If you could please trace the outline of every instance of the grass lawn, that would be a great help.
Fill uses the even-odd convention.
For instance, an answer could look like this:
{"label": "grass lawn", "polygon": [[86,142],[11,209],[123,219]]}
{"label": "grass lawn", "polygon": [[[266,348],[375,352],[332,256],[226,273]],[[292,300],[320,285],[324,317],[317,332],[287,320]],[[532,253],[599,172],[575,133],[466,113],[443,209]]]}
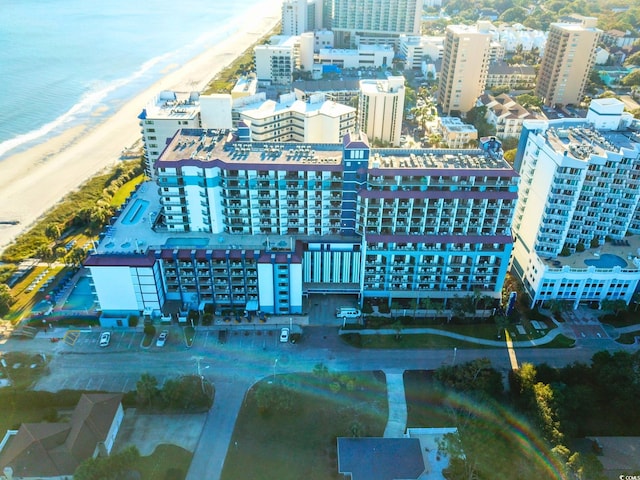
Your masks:
{"label": "grass lawn", "polygon": [[152,455],[142,457],[132,466],[132,470],[137,470],[141,475],[141,480],[183,480],[186,476],[193,454],[179,446],[163,444],[157,447]]}
{"label": "grass lawn", "polygon": [[452,416],[450,411],[443,404],[447,394],[443,391],[425,387],[431,382],[430,371],[415,371],[407,371],[404,373],[405,395],[407,403],[407,427],[425,427],[440,428],[452,426]]}
{"label": "grass lawn", "polygon": [[115,193],[110,202],[111,205],[117,207],[123,204],[128,197],[145,178],[144,174],[141,174],[127,182],[118,189]]}
{"label": "grass lawn", "polygon": [[[43,300],[50,290],[54,289],[56,284],[55,280],[48,288],[46,292],[40,293],[39,290],[47,279],[58,275],[64,268],[63,266],[49,267],[40,266],[35,268],[12,288],[11,292],[15,301],[10,310],[9,314],[4,318],[15,323],[25,316],[29,315],[31,310],[39,301]],[[43,273],[46,269],[46,276],[34,286],[35,288],[30,292],[26,291],[39,274]]]}
{"label": "grass lawn", "polygon": [[17,430],[22,423],[38,423],[44,421],[48,413],[48,409],[39,407],[35,408],[33,406],[21,404],[12,399],[10,394],[7,400],[0,402],[0,409],[3,413],[0,416],[0,435],[4,436],[4,434],[8,429]]}
{"label": "grass lawn", "polygon": [[552,341],[546,344],[541,345],[536,348],[571,348],[575,346],[575,340],[568,337],[564,335],[560,334],[560,335],[556,336]]}
{"label": "grass lawn", "polygon": [[640,337],[640,331],[634,331],[636,332],[624,333],[622,334],[615,340],[619,343],[627,345],[631,345],[635,344],[635,339],[636,337]]}
{"label": "grass lawn", "polygon": [[[248,393],[236,423],[233,437],[225,463],[222,475],[222,480],[250,479],[297,480],[301,479],[312,480],[342,479],[337,470],[336,439],[341,436],[351,436],[354,428],[362,436],[382,436],[387,420],[386,383],[382,372],[370,372],[323,376],[314,374],[282,375],[276,376],[276,385],[290,385],[291,409],[286,411],[273,407],[263,412],[257,407],[261,389],[271,387],[264,381],[259,383]],[[335,394],[330,387],[337,378],[342,386],[347,379],[353,379],[355,387],[351,392],[344,386]]]}

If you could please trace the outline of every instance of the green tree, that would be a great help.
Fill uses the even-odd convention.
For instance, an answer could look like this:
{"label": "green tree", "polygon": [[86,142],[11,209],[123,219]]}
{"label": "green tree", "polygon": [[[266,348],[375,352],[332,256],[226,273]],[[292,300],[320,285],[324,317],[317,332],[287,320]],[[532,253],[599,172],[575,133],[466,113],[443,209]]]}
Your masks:
{"label": "green tree", "polygon": [[627,66],[640,66],[640,52],[637,52],[627,57],[624,63]]}
{"label": "green tree", "polygon": [[150,405],[158,393],[158,383],[156,378],[148,373],[143,373],[136,384],[137,402],[139,406],[144,407]]}
{"label": "green tree", "polygon": [[472,392],[481,396],[498,397],[503,391],[502,374],[493,368],[488,358],[480,358],[464,363],[451,366],[443,366],[437,369],[434,373],[434,379],[444,386],[460,392]]}
{"label": "green tree", "polygon": [[517,96],[516,101],[525,108],[529,108],[534,107],[539,108],[544,104],[541,98],[533,94],[526,93]]}
{"label": "green tree", "polygon": [[136,446],[129,446],[123,450],[107,457],[88,458],[81,463],[76,470],[73,476],[74,480],[117,480],[140,458],[140,454]]}
{"label": "green tree", "polygon": [[5,284],[0,284],[0,318],[8,314],[11,306],[16,302],[12,295],[10,288]]}
{"label": "green tree", "polygon": [[635,86],[640,85],[640,69],[639,69],[630,73],[624,77],[621,81],[621,83],[625,86]]}
{"label": "green tree", "polygon": [[54,241],[60,238],[61,234],[61,229],[59,225],[54,223],[55,224],[50,224],[46,227],[44,232],[46,237],[51,240]]}

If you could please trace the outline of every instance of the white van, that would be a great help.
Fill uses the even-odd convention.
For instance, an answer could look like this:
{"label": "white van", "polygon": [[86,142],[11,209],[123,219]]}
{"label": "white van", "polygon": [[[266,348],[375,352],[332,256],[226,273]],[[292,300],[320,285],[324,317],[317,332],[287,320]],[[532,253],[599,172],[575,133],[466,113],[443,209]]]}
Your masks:
{"label": "white van", "polygon": [[338,307],[336,310],[336,317],[344,319],[347,318],[359,318],[361,315],[361,311],[354,307]]}

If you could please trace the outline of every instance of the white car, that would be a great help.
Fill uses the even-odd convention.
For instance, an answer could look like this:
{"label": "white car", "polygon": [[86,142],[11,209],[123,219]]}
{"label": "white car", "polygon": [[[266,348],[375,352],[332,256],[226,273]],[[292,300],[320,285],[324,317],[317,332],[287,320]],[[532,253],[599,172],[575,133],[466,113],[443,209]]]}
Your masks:
{"label": "white car", "polygon": [[166,340],[168,336],[168,332],[167,330],[163,330],[159,335],[156,342],[156,346],[159,347],[163,347],[165,344]]}
{"label": "white car", "polygon": [[289,328],[285,328],[287,327],[281,329],[280,338],[280,342],[285,343],[287,343],[289,340]]}
{"label": "white car", "polygon": [[110,341],[111,333],[109,332],[103,332],[100,337],[99,344],[100,347],[105,347],[109,345]]}

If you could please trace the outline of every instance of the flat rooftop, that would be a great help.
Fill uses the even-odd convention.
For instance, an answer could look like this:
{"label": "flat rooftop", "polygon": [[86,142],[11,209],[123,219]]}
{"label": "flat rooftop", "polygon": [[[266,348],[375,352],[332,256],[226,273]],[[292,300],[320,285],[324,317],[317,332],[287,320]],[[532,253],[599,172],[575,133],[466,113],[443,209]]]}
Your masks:
{"label": "flat rooftop", "polygon": [[372,149],[369,163],[369,167],[384,169],[426,169],[451,170],[451,174],[455,175],[455,170],[466,170],[483,169],[500,170],[504,171],[504,176],[517,176],[511,166],[500,156],[493,156],[480,149],[464,149],[460,150],[448,149]]}
{"label": "flat rooftop", "polygon": [[140,254],[157,249],[191,248],[195,249],[214,250],[227,249],[264,250],[266,246],[274,247],[285,253],[292,250],[292,236],[264,235],[213,234],[208,232],[177,232],[155,231],[151,228],[161,211],[160,199],[157,190],[157,185],[153,182],[144,182],[133,194],[112,225],[107,228],[104,238],[98,243],[96,253],[103,255],[129,255]]}
{"label": "flat rooftop", "polygon": [[185,92],[163,91],[147,104],[143,113],[139,118],[144,119],[148,118],[155,119],[166,119],[173,118],[177,119],[184,118],[191,118],[198,114],[200,110],[199,94],[196,92]]}
{"label": "flat rooftop", "polygon": [[158,167],[174,167],[180,163],[194,161],[203,166],[208,162],[221,161],[227,164],[239,163],[239,167],[250,169],[256,169],[268,168],[274,165],[286,165],[292,167],[306,165],[315,165],[338,166],[342,163],[342,144],[318,144],[239,142],[234,140],[234,133],[224,130],[183,129],[177,133],[162,154],[156,165]]}
{"label": "flat rooftop", "polygon": [[602,156],[606,156],[606,152],[618,152],[623,148],[631,149],[636,148],[638,143],[640,143],[640,137],[632,131],[598,131],[594,129],[579,125],[568,124],[562,127],[551,127],[547,129],[545,133],[547,141],[552,148],[557,152],[562,153],[567,152],[568,155],[580,160],[587,160],[593,155]]}

